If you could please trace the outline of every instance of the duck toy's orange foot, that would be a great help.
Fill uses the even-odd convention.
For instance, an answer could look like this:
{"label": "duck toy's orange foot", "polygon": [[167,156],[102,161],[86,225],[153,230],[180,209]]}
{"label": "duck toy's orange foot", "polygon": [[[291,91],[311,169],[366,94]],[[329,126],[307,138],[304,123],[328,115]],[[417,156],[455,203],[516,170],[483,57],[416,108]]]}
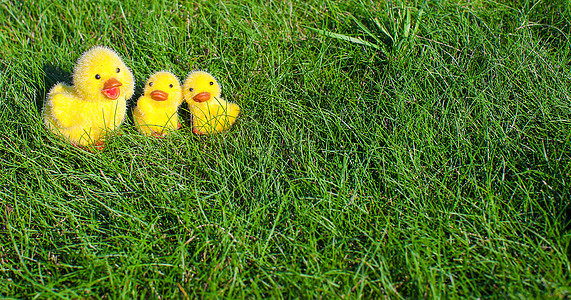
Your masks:
{"label": "duck toy's orange foot", "polygon": [[105,142],[99,141],[91,145],[87,146],[72,143],[72,145],[79,149],[92,153],[95,153],[95,149],[97,151],[103,151],[105,147]]}
{"label": "duck toy's orange foot", "polygon": [[207,135],[207,133],[199,131],[198,129],[194,128],[192,130],[194,134],[199,135]]}
{"label": "duck toy's orange foot", "polygon": [[154,137],[159,138],[165,138],[167,134],[166,132],[160,132],[152,131],[151,135]]}
{"label": "duck toy's orange foot", "polygon": [[104,150],[105,146],[105,142],[101,141],[98,141],[93,144],[93,148],[99,151],[100,151]]}

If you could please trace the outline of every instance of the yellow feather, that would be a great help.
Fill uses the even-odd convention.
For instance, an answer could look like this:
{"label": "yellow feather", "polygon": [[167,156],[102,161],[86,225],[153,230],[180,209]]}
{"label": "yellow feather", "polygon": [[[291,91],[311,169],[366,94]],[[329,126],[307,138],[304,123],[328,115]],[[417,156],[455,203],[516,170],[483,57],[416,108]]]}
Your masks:
{"label": "yellow feather", "polygon": [[190,110],[193,116],[193,131],[197,134],[212,134],[228,130],[235,122],[240,112],[240,108],[237,104],[226,102],[221,96],[221,88],[219,84],[211,74],[201,71],[196,71],[188,75],[183,86],[183,98],[188,104]]}
{"label": "yellow feather", "polygon": [[56,84],[47,95],[43,110],[44,123],[51,131],[64,137],[74,144],[84,146],[103,142],[107,133],[116,129],[124,119],[126,111],[126,102],[134,93],[134,77],[128,68],[114,51],[105,47],[94,47],[80,57],[74,69],[73,78],[73,87],[60,83]]}
{"label": "yellow feather", "polygon": [[176,76],[171,73],[162,71],[154,74],[147,80],[143,94],[138,100],[137,105],[133,111],[133,118],[138,130],[147,135],[158,136],[164,136],[171,132],[179,128],[179,124],[177,110],[181,103],[182,99],[180,82]]}

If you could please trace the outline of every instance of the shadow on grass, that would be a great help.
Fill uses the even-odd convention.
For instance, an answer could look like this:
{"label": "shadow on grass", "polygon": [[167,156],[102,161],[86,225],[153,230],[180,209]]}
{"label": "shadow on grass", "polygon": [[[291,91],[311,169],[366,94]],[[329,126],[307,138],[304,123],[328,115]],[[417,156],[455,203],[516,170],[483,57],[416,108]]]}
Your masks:
{"label": "shadow on grass", "polygon": [[131,98],[127,100],[127,110],[125,119],[126,120],[122,123],[134,128],[134,122],[132,114],[133,110],[136,106],[139,98],[143,95],[144,91],[144,89],[142,86],[135,84],[134,92],[132,97]]}
{"label": "shadow on grass", "polygon": [[53,86],[59,82],[67,83],[69,86],[72,82],[72,73],[68,71],[63,70],[60,66],[55,65],[51,63],[47,63],[43,65],[43,76],[44,88],[37,86],[36,88],[37,92],[36,103],[35,102],[37,111],[41,113],[47,95],[49,91]]}
{"label": "shadow on grass", "polygon": [[192,128],[192,116],[188,107],[188,104],[184,100],[182,104],[179,108],[178,111],[179,117],[179,121],[183,127]]}

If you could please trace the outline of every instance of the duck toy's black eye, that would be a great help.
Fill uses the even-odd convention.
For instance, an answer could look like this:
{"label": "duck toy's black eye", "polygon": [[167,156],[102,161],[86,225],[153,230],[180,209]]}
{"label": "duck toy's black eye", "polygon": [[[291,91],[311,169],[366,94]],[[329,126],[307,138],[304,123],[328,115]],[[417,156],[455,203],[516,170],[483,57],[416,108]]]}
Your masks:
{"label": "duck toy's black eye", "polygon": [[172,88],[173,88],[173,84],[170,84],[169,87]]}
{"label": "duck toy's black eye", "polygon": [[99,80],[101,77],[98,73],[97,75],[96,73],[95,78]]}
{"label": "duck toy's black eye", "polygon": [[211,81],[210,84],[211,85],[215,84]]}
{"label": "duck toy's black eye", "polygon": [[149,86],[152,86],[153,84],[153,82],[151,82],[150,81]]}
{"label": "duck toy's black eye", "polygon": [[193,90],[193,88],[189,88],[189,91],[192,92]]}
{"label": "duck toy's black eye", "polygon": [[120,72],[120,68],[117,68],[116,71],[116,73],[119,73]]}

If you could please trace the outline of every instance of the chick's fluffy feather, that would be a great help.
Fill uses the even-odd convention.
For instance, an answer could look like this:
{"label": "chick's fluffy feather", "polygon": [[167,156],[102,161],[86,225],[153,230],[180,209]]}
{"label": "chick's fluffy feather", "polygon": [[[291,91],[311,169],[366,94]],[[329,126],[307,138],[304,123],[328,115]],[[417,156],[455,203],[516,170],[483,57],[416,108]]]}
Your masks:
{"label": "chick's fluffy feather", "polygon": [[[196,71],[189,74],[186,79],[183,86],[183,98],[188,104],[190,110],[193,116],[193,131],[197,134],[212,134],[228,130],[235,122],[240,112],[240,108],[237,104],[226,102],[221,96],[221,87],[215,78],[209,73],[202,71]],[[201,93],[208,93],[209,99],[202,102],[195,101],[194,98]]]}
{"label": "chick's fluffy feather", "polygon": [[[179,128],[179,124],[177,111],[182,101],[181,87],[178,78],[170,72],[162,71],[151,75],[146,83],[143,95],[138,99],[137,104],[133,111],[133,119],[138,129],[144,134],[156,136],[163,136]],[[157,100],[153,98],[153,92],[160,92],[166,94],[167,99],[163,101]]]}
{"label": "chick's fluffy feather", "polygon": [[[74,69],[73,76],[73,86],[69,86],[63,83],[56,84],[50,91],[47,96],[43,111],[44,124],[53,132],[61,135],[72,143],[78,145],[85,146],[103,141],[107,132],[114,130],[119,126],[125,117],[126,109],[126,102],[134,93],[134,76],[115,51],[108,48],[98,46],[91,49],[80,57]],[[122,85],[116,87],[119,96],[115,99],[110,99],[102,93],[107,82],[113,78]]]}

